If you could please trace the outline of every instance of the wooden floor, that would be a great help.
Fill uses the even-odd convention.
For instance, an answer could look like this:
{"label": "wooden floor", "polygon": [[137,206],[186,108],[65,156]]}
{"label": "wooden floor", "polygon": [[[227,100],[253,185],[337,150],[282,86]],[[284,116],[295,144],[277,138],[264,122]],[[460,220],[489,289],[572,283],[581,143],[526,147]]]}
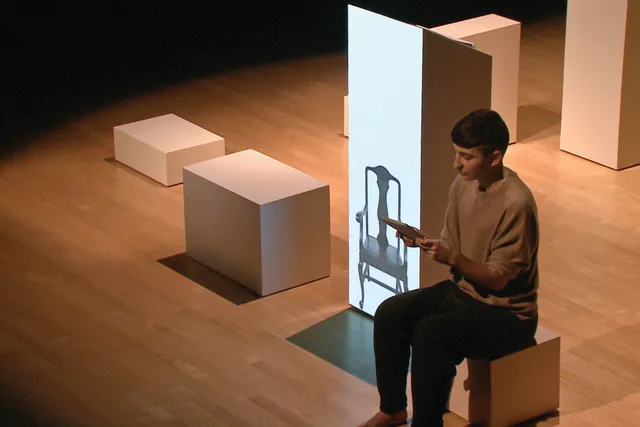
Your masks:
{"label": "wooden floor", "polygon": [[[347,308],[347,140],[342,135],[342,98],[346,91],[346,55],[329,54],[211,76],[140,95],[76,117],[46,133],[0,165],[0,389],[2,407],[19,418],[43,421],[41,425],[113,426],[353,426],[377,410],[377,391],[370,385],[305,352],[284,339]],[[564,22],[561,17],[523,27],[520,87],[520,142],[509,149],[505,163],[518,171],[532,189],[539,204],[541,228],[541,325],[562,334],[562,391],[560,414],[537,425],[544,426],[638,426],[640,413],[640,167],[617,172],[559,151]],[[172,112],[225,137],[229,153],[252,147],[331,184],[333,277],[237,307],[156,261],[185,251],[181,186],[166,188],[114,161],[112,126]],[[447,413],[446,427],[466,425],[460,418]]]}

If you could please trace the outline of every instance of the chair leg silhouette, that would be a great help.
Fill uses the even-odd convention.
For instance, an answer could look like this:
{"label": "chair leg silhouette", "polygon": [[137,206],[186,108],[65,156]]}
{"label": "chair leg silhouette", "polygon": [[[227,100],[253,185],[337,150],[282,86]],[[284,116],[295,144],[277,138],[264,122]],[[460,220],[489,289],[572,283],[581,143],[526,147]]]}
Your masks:
{"label": "chair leg silhouette", "polygon": [[359,278],[360,282],[361,292],[362,297],[360,302],[359,303],[360,308],[362,309],[364,304],[364,281],[365,279],[364,264],[363,262],[359,262],[358,267]]}

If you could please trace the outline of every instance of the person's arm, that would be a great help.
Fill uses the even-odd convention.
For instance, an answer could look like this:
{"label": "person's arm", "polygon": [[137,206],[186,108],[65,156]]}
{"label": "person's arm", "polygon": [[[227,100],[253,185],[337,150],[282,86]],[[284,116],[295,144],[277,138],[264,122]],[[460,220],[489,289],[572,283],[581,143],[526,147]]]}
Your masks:
{"label": "person's arm", "polygon": [[440,235],[440,239],[446,242],[449,248],[457,249],[459,245],[458,242],[459,231],[458,205],[457,185],[459,181],[458,175],[454,180],[449,189],[447,205],[445,211],[443,226]]}
{"label": "person's arm", "polygon": [[457,270],[465,279],[492,290],[498,291],[503,289],[512,277],[494,272],[488,265],[473,261],[454,249],[449,247],[446,241],[433,239],[418,239],[417,243],[432,259],[443,264],[448,265]]}
{"label": "person's arm", "polygon": [[418,239],[416,243],[435,261],[454,267],[465,279],[492,290],[498,291],[504,289],[509,282],[529,266],[537,249],[538,241],[537,221],[535,215],[531,209],[513,206],[505,215],[496,235],[491,244],[491,253],[486,263],[481,263],[468,258],[455,249],[447,245],[446,241],[430,239]]}
{"label": "person's arm", "polygon": [[509,282],[511,278],[506,275],[494,273],[487,265],[471,260],[458,252],[450,256],[449,265],[459,271],[464,278],[475,283],[492,290],[497,291],[504,289]]}

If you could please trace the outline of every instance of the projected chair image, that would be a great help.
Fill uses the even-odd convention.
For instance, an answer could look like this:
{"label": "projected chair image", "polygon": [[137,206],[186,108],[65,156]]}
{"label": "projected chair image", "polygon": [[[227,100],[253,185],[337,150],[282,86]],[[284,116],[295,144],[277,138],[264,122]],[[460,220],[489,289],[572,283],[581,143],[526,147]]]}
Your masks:
{"label": "projected chair image", "polygon": [[[388,205],[387,196],[392,182],[397,185],[397,220],[401,220],[401,186],[399,180],[390,174],[384,166],[367,167],[365,169],[365,204],[363,210],[356,214],[356,219],[359,224],[359,257],[358,270],[362,296],[359,306],[363,308],[365,295],[364,288],[365,279],[372,282],[396,294],[408,291],[407,276],[407,247],[402,243],[402,251],[401,246],[402,239],[397,238],[394,246],[389,244],[387,236],[387,224],[378,218],[383,217],[388,217]],[[369,208],[369,176],[373,177],[372,173],[376,176],[379,195],[376,214],[373,219],[378,222],[378,232],[376,237],[369,234],[369,219],[370,215]],[[396,279],[394,287],[375,278],[370,275],[370,268],[374,268]]]}

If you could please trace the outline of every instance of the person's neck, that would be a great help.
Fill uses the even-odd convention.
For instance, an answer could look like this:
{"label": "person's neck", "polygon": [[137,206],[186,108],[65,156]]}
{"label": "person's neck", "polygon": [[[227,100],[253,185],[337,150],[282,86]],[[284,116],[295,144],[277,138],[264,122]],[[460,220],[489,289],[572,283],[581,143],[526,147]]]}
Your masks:
{"label": "person's neck", "polygon": [[504,166],[500,165],[490,169],[483,177],[478,180],[478,187],[480,191],[486,191],[494,184],[504,178],[503,167]]}

